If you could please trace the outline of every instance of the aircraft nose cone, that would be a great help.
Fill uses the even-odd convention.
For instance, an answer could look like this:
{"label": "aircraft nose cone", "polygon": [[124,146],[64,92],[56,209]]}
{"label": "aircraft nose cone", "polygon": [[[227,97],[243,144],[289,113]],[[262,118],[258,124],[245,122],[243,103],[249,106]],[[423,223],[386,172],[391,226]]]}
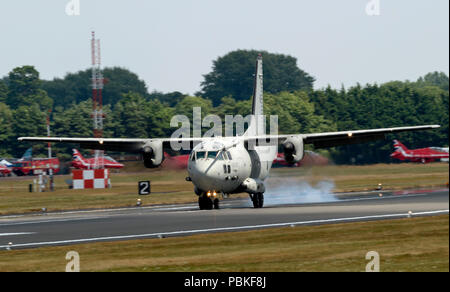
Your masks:
{"label": "aircraft nose cone", "polygon": [[219,177],[217,175],[216,165],[212,164],[212,160],[207,159],[205,160],[198,160],[194,162],[190,162],[188,167],[188,171],[193,183],[198,187],[203,190],[207,191],[212,190],[218,190],[218,181]]}

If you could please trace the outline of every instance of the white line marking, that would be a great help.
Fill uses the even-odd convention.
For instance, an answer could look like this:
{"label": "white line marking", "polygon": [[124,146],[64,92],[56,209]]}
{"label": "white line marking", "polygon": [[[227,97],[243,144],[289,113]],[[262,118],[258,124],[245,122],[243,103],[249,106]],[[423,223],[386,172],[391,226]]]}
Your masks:
{"label": "white line marking", "polygon": [[50,245],[72,244],[76,244],[101,241],[108,241],[156,237],[161,236],[167,236],[182,235],[204,233],[219,232],[243,230],[261,229],[266,228],[281,227],[285,227],[293,225],[299,225],[318,224],[331,223],[355,221],[380,219],[395,218],[401,218],[426,215],[449,214],[449,209],[443,210],[420,212],[416,212],[411,214],[405,213],[378,215],[355,217],[331,219],[327,219],[307,221],[298,222],[280,223],[259,225],[230,227],[206,229],[169,232],[163,232],[146,234],[122,236],[101,237],[95,238],[80,239],[33,243],[17,244],[10,246],[0,246],[0,249],[15,247],[34,247]]}
{"label": "white line marking", "polygon": [[0,233],[0,237],[13,236],[24,235],[35,234],[35,232],[21,232],[19,233]]}
{"label": "white line marking", "polygon": [[0,227],[8,226],[27,225],[37,224],[50,223],[68,222],[75,221],[86,221],[91,220],[109,218],[105,216],[102,217],[94,217],[80,218],[60,219],[39,220],[35,221],[13,222],[11,223],[0,223]]}

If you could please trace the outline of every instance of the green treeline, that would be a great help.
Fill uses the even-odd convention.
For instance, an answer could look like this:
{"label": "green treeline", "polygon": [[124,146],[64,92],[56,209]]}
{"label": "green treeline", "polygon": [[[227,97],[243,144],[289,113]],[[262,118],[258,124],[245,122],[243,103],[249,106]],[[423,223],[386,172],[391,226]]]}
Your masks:
{"label": "green treeline", "polygon": [[[332,148],[325,152],[338,164],[390,162],[389,155],[392,151],[392,139],[396,138],[412,148],[448,145],[448,125],[449,79],[446,74],[437,72],[428,74],[414,82],[395,81],[379,85],[375,84],[357,85],[350,88],[337,90],[330,88],[313,90],[314,78],[297,67],[297,61],[294,57],[263,52],[264,66],[265,115],[278,115],[280,133],[286,134],[350,130],[431,124],[441,124],[440,130],[387,136],[387,140],[365,144]],[[246,115],[250,114],[255,57],[259,52],[238,50],[214,60],[212,72],[204,76],[200,91],[192,97],[179,92],[165,93],[148,91],[145,83],[135,74],[124,68],[105,68],[103,72],[105,79],[104,94],[104,136],[120,138],[170,137],[177,128],[170,128],[171,118],[176,115],[185,115],[192,119],[192,107],[202,107],[202,118],[214,113],[224,119],[225,115]],[[50,114],[52,136],[91,137],[93,133],[90,69],[68,74],[64,78],[48,81],[39,79],[39,72],[32,66],[22,66],[14,69],[0,81],[0,157],[20,157],[30,144],[17,142],[17,136],[46,136],[46,116]],[[70,159],[72,145],[53,145],[54,152],[61,158]],[[34,155],[46,156],[46,145],[33,144]]]}

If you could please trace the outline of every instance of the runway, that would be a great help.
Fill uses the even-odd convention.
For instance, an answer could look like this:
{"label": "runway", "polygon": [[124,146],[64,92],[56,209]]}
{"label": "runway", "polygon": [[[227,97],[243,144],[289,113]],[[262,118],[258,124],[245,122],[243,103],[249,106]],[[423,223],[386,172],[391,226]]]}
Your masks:
{"label": "runway", "polygon": [[191,204],[84,211],[78,211],[29,215],[0,216],[0,249],[22,249],[49,246],[150,238],[159,238],[218,232],[228,232],[290,226],[314,225],[402,218],[445,214],[449,214],[449,189],[436,189],[434,190],[419,190],[399,192],[376,192],[337,194],[328,202],[291,203],[281,198],[277,201],[272,199],[267,207],[260,209],[251,209],[249,200],[231,199],[222,201],[220,210],[199,211],[197,204]]}

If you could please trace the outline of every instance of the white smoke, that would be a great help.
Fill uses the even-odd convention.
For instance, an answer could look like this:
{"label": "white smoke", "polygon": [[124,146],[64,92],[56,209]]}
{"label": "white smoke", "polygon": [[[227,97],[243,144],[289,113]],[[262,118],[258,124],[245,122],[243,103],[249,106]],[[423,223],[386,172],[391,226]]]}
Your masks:
{"label": "white smoke", "polygon": [[276,186],[268,185],[264,198],[264,205],[267,206],[274,205],[293,204],[316,203],[333,202],[338,200],[333,193],[335,185],[332,181],[321,181],[314,186],[305,181],[298,181],[286,180]]}

